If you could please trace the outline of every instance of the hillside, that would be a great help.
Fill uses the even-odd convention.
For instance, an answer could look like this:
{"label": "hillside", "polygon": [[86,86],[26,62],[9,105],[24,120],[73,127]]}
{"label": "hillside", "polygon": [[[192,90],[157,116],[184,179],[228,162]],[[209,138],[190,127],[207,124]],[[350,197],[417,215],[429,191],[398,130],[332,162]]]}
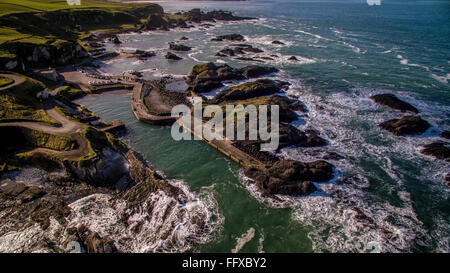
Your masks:
{"label": "hillside", "polygon": [[[65,64],[84,57],[83,49],[79,45],[79,39],[94,30],[109,29],[125,29],[134,27],[151,14],[162,14],[163,10],[159,5],[148,3],[120,3],[92,0],[82,1],[82,5],[68,5],[66,1],[60,0],[55,1],[47,0],[39,1],[21,0],[17,1],[9,0],[0,0],[0,66],[7,69],[18,69],[20,63],[30,64],[57,65]],[[41,56],[51,55],[47,62],[42,60]]]}

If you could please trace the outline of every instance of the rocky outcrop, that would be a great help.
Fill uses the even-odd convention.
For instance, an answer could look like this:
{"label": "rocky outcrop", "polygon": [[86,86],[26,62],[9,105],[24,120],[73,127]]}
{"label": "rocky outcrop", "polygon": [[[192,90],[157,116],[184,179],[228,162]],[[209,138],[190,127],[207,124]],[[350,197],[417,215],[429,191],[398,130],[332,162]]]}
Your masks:
{"label": "rocky outcrop", "polygon": [[392,133],[397,136],[416,135],[424,133],[431,125],[426,121],[417,116],[405,116],[400,119],[395,119],[389,120],[380,124],[379,126],[384,129]]}
{"label": "rocky outcrop", "polygon": [[14,198],[20,203],[24,203],[32,201],[45,195],[45,191],[41,188],[37,186],[33,185],[28,185],[21,183],[14,182],[9,179],[6,179],[1,182],[0,188],[0,192],[6,196],[10,198]]}
{"label": "rocky outcrop", "polygon": [[114,35],[111,39],[111,40],[115,45],[119,45],[123,43],[119,40],[119,39],[117,35]]}
{"label": "rocky outcrop", "polygon": [[27,43],[22,43],[11,41],[12,42],[7,42],[1,45],[1,48],[15,55],[17,63],[23,63],[25,67],[43,67],[67,65],[68,64],[75,63],[80,60],[89,56],[87,52],[76,42],[60,41],[48,44],[42,45]]}
{"label": "rocky outcrop", "polygon": [[212,63],[207,63],[194,66],[190,74],[186,77],[186,82],[189,86],[188,91],[192,91],[196,93],[201,93],[208,92],[212,90],[223,86],[222,82],[230,80],[242,80],[246,78],[234,69],[226,64],[218,66]]}
{"label": "rocky outcrop", "polygon": [[289,124],[280,124],[280,128],[279,135],[280,135],[279,142],[279,149],[291,146],[304,147],[315,147],[326,146],[327,142],[313,131],[309,131],[306,133],[301,131],[293,126]]}
{"label": "rocky outcrop", "polygon": [[297,57],[296,56],[292,56],[287,60],[294,61],[299,61]]}
{"label": "rocky outcrop", "polygon": [[[272,67],[258,66],[249,66],[239,69],[235,69],[225,64],[217,66],[213,63],[195,65],[186,79],[186,83],[190,86],[187,91],[193,91],[197,93],[204,93],[223,86],[222,82],[225,81],[241,80],[254,78],[273,73],[278,72],[278,69]],[[286,83],[280,85],[284,88]],[[280,86],[275,89],[279,90]],[[256,84],[248,84],[252,86]]]}
{"label": "rocky outcrop", "polygon": [[289,84],[285,82],[271,80],[267,79],[262,79],[251,82],[247,82],[227,89],[218,93],[212,102],[216,103],[220,103],[225,101],[229,101],[244,100],[256,97],[264,96],[284,92],[284,90]]}
{"label": "rocky outcrop", "polygon": [[171,52],[168,52],[165,56],[166,59],[173,60],[181,60],[182,58]]}
{"label": "rocky outcrop", "polygon": [[236,45],[231,45],[230,47],[223,49],[216,54],[216,56],[222,56],[220,57],[226,56],[230,56],[243,55],[247,53],[261,53],[264,51],[260,49],[247,44],[238,44]]}
{"label": "rocky outcrop", "polygon": [[231,12],[223,11],[217,11],[203,12],[199,9],[192,9],[192,10],[182,13],[175,14],[181,16],[187,21],[191,21],[196,23],[200,23],[204,21],[213,22],[216,20],[229,21],[237,21],[254,19],[255,18],[246,17],[242,17],[233,15]]}
{"label": "rocky outcrop", "polygon": [[450,161],[450,148],[448,147],[448,143],[447,143],[440,141],[425,145],[420,152],[425,155],[433,156],[439,159],[447,161]]}
{"label": "rocky outcrop", "polygon": [[261,66],[253,65],[251,66],[247,66],[243,68],[239,69],[239,72],[247,78],[251,79],[252,78],[256,78],[270,74],[279,72],[279,70],[277,68],[273,67]]}
{"label": "rocky outcrop", "polygon": [[83,225],[77,228],[75,227],[68,228],[68,232],[69,236],[66,241],[70,242],[71,241],[77,241],[86,253],[118,253],[118,251],[113,240],[112,240],[107,237],[101,237],[97,232],[93,232],[88,229]]}
{"label": "rocky outcrop", "polygon": [[221,41],[225,40],[232,41],[245,41],[245,38],[240,34],[228,34],[226,35],[222,35],[218,36],[213,40],[216,41]]}
{"label": "rocky outcrop", "polygon": [[450,139],[450,131],[444,131],[441,133],[441,137],[448,139]]}
{"label": "rocky outcrop", "polygon": [[394,95],[392,94],[380,94],[369,97],[373,100],[373,101],[381,105],[387,106],[394,109],[399,110],[402,112],[411,111],[409,112],[417,113],[419,112],[415,107],[410,104],[399,99]]}
{"label": "rocky outcrop", "polygon": [[263,194],[270,195],[279,194],[293,196],[306,195],[311,193],[316,190],[315,186],[310,182],[324,182],[333,178],[333,166],[325,161],[318,161],[307,163],[289,160],[280,160],[272,164],[274,165],[267,170],[263,170],[256,168],[250,168],[245,170],[245,174],[249,177],[254,180],[257,187]]}
{"label": "rocky outcrop", "polygon": [[189,51],[193,48],[184,45],[171,43],[169,46],[170,50],[177,51]]}

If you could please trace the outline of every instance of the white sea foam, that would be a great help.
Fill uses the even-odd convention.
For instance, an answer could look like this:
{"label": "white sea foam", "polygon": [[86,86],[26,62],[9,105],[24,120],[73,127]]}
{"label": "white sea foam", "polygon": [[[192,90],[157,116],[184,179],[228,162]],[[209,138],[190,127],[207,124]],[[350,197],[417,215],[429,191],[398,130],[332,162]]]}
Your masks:
{"label": "white sea foam", "polygon": [[[95,194],[76,201],[68,206],[73,210],[68,218],[69,226],[77,226],[84,225],[91,230],[96,232],[101,236],[107,236],[115,241],[119,250],[126,252],[184,252],[199,244],[203,244],[211,240],[214,233],[218,231],[223,222],[223,218],[217,211],[217,205],[212,195],[211,189],[203,189],[198,196],[193,194],[182,181],[170,181],[170,183],[180,189],[186,197],[185,201],[181,203],[161,191],[153,193],[141,204],[131,209],[127,207],[127,202],[123,200],[114,198],[107,194]],[[123,221],[123,216],[127,216],[126,225]]]}
{"label": "white sea foam", "polygon": [[397,58],[400,59],[400,63],[403,65],[405,65],[413,67],[418,67],[423,69],[427,71],[430,71],[429,67],[422,65],[413,63],[409,63],[411,62],[406,58],[405,58],[401,55],[399,54],[398,53]]}
{"label": "white sea foam", "polygon": [[447,73],[447,75],[441,76],[431,73],[433,74],[431,74],[432,78],[433,78],[438,81],[444,84],[448,84],[448,82],[450,79],[450,73]]}
{"label": "white sea foam", "polygon": [[232,249],[232,253],[238,253],[245,245],[247,243],[252,240],[255,234],[255,229],[253,228],[249,228],[246,233],[242,234],[241,237],[237,238],[236,241],[237,241],[236,245],[234,249]]}
{"label": "white sea foam", "polygon": [[[372,95],[393,91],[356,88],[350,92],[337,92],[326,96],[317,94],[304,86],[300,81],[282,77],[287,76],[282,72],[279,76],[293,84],[286,94],[296,96],[305,103],[309,110],[306,122],[298,125],[301,129],[314,128],[330,143],[326,148],[286,148],[281,151],[282,157],[303,161],[319,160],[329,150],[344,156],[342,160],[332,161],[341,174],[336,177],[336,183],[317,183],[321,190],[308,197],[295,198],[283,196],[268,198],[261,195],[255,185],[241,171],[240,176],[249,192],[257,199],[274,207],[294,207],[293,219],[313,229],[307,236],[312,240],[314,251],[345,251],[370,252],[373,245],[383,252],[394,252],[411,251],[417,247],[434,245],[436,251],[448,251],[449,226],[443,215],[433,215],[434,227],[428,231],[419,219],[414,208],[412,198],[405,181],[410,170],[398,165],[398,159],[416,163],[416,179],[429,182],[423,186],[433,191],[436,200],[447,200],[449,191],[443,183],[445,175],[450,171],[450,164],[443,162],[436,164],[434,159],[423,156],[418,151],[421,146],[438,139],[438,132],[449,128],[437,126],[442,118],[442,113],[450,113],[449,106],[417,99],[405,92],[395,92],[400,98],[413,104],[421,111],[421,116],[432,124],[433,128],[420,137],[396,137],[380,129],[377,125],[384,120],[401,117],[398,112],[376,104],[368,98]],[[385,197],[380,199],[368,190],[374,181],[383,181],[383,187],[401,200],[402,204],[393,206]],[[374,162],[390,178],[387,180],[372,168],[368,170],[360,160],[366,158]]]}

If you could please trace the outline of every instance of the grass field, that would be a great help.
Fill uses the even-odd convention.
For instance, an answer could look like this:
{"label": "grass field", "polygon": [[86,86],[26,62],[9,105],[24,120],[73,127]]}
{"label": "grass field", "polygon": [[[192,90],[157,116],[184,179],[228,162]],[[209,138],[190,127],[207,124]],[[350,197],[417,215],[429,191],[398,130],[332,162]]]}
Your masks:
{"label": "grass field", "polygon": [[[144,14],[138,12],[139,8],[150,7],[158,7],[154,4],[148,3],[121,3],[96,0],[81,0],[81,5],[69,5],[66,0],[0,0],[0,45],[6,42],[16,42],[34,44],[46,44],[58,39],[69,40],[75,40],[90,31],[105,28],[122,28],[122,25],[131,24],[130,18],[135,18],[131,21],[139,21]],[[55,25],[51,18],[45,15],[45,12],[53,12],[59,11],[67,13],[73,11],[100,11],[108,14],[104,22],[100,24],[87,20],[83,21],[83,30],[78,31],[74,29],[69,20],[67,24],[59,22]]]}
{"label": "grass field", "polygon": [[36,12],[54,11],[58,10],[67,9],[88,9],[97,8],[108,9],[113,11],[125,8],[149,5],[142,3],[134,3],[130,4],[126,3],[111,2],[94,0],[81,0],[81,5],[69,5],[66,0],[0,0],[0,16],[13,13]]}
{"label": "grass field", "polygon": [[59,123],[49,116],[48,116],[43,108],[43,104],[36,98],[36,94],[45,87],[42,83],[24,76],[20,76],[26,79],[24,82],[16,86],[0,91],[0,121],[33,121],[42,122],[51,125],[58,125]]}
{"label": "grass field", "polygon": [[0,87],[4,87],[9,85],[15,82],[13,81],[15,80],[5,77],[1,77],[0,75]]}

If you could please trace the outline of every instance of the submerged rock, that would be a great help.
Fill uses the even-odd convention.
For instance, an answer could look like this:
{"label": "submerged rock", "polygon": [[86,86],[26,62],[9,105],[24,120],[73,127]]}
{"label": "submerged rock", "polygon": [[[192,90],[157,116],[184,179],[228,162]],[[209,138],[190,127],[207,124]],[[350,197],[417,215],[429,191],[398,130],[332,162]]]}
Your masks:
{"label": "submerged rock", "polygon": [[433,156],[439,159],[447,161],[450,161],[450,148],[448,148],[448,144],[444,142],[436,142],[429,144],[425,145],[420,152],[425,155]]}
{"label": "submerged rock", "polygon": [[399,99],[394,95],[392,94],[378,94],[380,95],[375,95],[370,97],[373,101],[379,104],[387,106],[394,109],[399,110],[402,112],[410,111],[414,113],[418,113],[419,112],[415,107],[410,104]]}
{"label": "submerged rock", "polygon": [[431,125],[426,121],[417,116],[405,116],[400,119],[395,119],[389,120],[379,124],[380,127],[392,133],[397,136],[412,135],[416,135],[424,133]]}
{"label": "submerged rock", "polygon": [[272,42],[272,44],[277,45],[284,45],[286,44],[280,41],[276,40]]}

